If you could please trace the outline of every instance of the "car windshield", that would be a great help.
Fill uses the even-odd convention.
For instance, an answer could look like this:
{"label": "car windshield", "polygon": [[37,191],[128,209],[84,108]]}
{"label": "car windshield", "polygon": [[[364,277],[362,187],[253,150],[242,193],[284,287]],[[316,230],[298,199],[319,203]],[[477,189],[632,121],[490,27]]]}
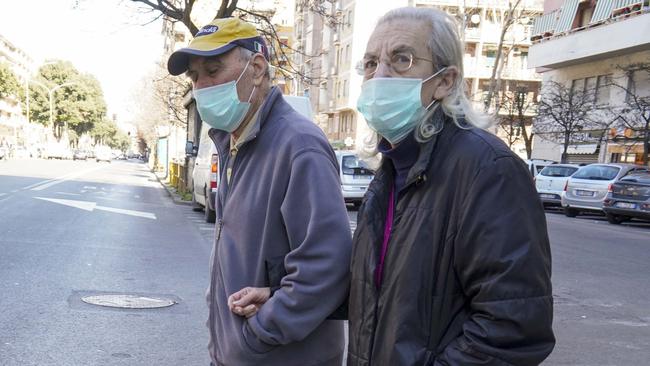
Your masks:
{"label": "car windshield", "polygon": [[587,166],[582,168],[571,177],[574,178],[581,179],[598,180],[611,180],[615,178],[620,171],[620,167],[610,166],[595,165],[593,166]]}
{"label": "car windshield", "polygon": [[579,169],[575,167],[561,166],[546,166],[540,173],[540,175],[551,177],[566,177],[570,176]]}
{"label": "car windshield", "polygon": [[650,172],[636,172],[638,173],[633,173],[622,178],[621,179],[622,182],[633,182],[645,184],[650,185]]}
{"label": "car windshield", "polygon": [[342,157],[342,170],[343,174],[364,175],[373,175],[374,173],[368,166],[364,161],[360,160],[357,156],[353,155],[347,155]]}

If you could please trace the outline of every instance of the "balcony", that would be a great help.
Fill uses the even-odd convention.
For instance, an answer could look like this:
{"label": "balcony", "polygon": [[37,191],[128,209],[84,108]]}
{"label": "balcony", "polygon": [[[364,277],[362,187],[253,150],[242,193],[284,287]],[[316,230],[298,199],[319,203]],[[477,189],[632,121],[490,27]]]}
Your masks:
{"label": "balcony", "polygon": [[[650,9],[640,9],[622,16],[614,17],[619,2],[629,0],[598,0],[592,21],[588,25],[571,29],[576,14],[575,9],[564,6],[558,11],[544,15],[536,20],[534,33],[536,43],[531,46],[529,56],[529,67],[557,68],[600,60],[648,49],[650,45]],[[567,4],[575,0],[567,0]]]}
{"label": "balcony", "polygon": [[[485,57],[479,58],[469,56],[465,56],[464,61],[465,78],[470,78],[489,79],[492,74],[494,59]],[[512,63],[504,67],[501,74],[501,79],[516,80],[537,81],[541,81],[541,76],[532,69],[529,69],[526,64],[519,59],[515,59]]]}

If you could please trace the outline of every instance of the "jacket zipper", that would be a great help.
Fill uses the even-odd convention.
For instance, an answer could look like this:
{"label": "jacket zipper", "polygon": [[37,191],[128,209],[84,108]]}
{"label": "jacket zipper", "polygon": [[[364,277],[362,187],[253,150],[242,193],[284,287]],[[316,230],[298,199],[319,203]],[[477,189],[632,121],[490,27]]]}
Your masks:
{"label": "jacket zipper", "polygon": [[[382,293],[383,285],[383,279],[382,279],[382,283],[377,290],[377,297],[375,302],[374,319],[374,325],[370,344],[368,364],[370,366],[372,365],[372,357],[377,327],[378,316],[379,306],[379,301]],[[383,274],[386,268],[385,265],[388,253],[390,246],[392,235],[394,230],[395,216],[394,214],[396,210],[398,194],[396,191],[393,198],[393,215],[390,225],[390,230],[388,236],[388,240],[387,245],[382,272],[382,277],[383,278]],[[385,218],[388,219],[388,214]],[[373,280],[375,278],[373,275]],[[389,197],[390,200],[390,194]]]}

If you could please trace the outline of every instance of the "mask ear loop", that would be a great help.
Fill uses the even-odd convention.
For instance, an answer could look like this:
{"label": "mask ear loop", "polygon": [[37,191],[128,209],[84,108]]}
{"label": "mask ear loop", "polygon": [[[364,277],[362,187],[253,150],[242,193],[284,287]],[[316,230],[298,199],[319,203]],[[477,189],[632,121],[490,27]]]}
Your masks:
{"label": "mask ear loop", "polygon": [[[237,84],[240,80],[244,74],[246,70],[250,64],[251,59],[252,61],[252,56],[248,61],[242,72],[238,78],[235,83],[237,86]],[[253,90],[252,90],[250,95],[249,96],[247,103],[251,103],[250,102],[252,99],[252,95],[253,95],[256,88],[256,86],[253,86]]]}
{"label": "mask ear loop", "polygon": [[[435,73],[426,79],[423,80],[422,83],[423,84],[427,82],[436,76],[443,72],[447,69],[447,67],[443,67]],[[431,106],[438,100],[434,99],[425,109],[428,111]]]}

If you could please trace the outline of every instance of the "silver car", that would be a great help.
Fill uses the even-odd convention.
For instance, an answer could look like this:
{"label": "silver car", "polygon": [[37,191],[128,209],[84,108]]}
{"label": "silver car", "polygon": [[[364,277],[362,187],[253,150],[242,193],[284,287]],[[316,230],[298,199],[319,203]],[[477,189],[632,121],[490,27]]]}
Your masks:
{"label": "silver car", "polygon": [[552,164],[554,165],[549,165],[542,169],[540,173],[534,178],[537,191],[544,206],[561,206],[561,198],[564,193],[564,188],[569,177],[575,173],[580,168],[578,165],[568,164]]}
{"label": "silver car", "polygon": [[336,155],[340,169],[340,176],[342,193],[346,203],[352,203],[357,207],[360,205],[370,183],[374,177],[374,171],[362,160],[358,156],[354,151],[336,151]]}
{"label": "silver car", "polygon": [[638,165],[628,164],[610,163],[608,164],[592,164],[582,167],[569,178],[565,186],[564,193],[561,200],[565,215],[569,217],[574,217],[584,211],[599,212],[603,212],[603,202],[607,195],[610,185],[631,172],[647,170],[647,168]]}

